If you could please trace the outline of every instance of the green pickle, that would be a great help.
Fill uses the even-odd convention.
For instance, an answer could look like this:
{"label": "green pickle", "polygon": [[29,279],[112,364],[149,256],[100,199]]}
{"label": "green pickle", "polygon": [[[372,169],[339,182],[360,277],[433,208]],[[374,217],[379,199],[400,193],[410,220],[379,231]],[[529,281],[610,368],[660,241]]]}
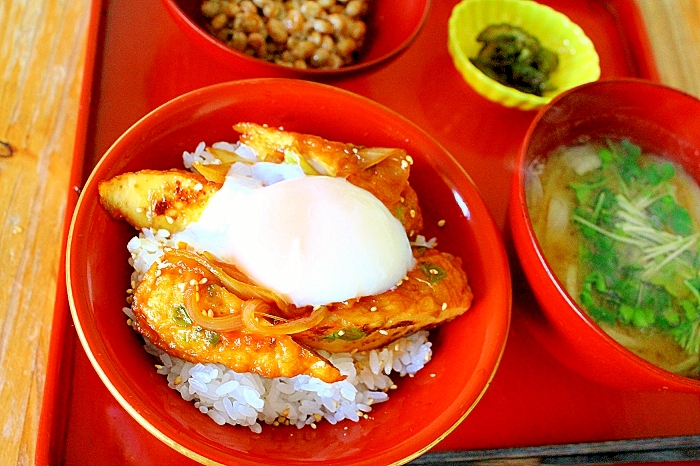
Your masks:
{"label": "green pickle", "polygon": [[477,56],[469,59],[473,64],[486,75],[500,83],[526,93],[541,96],[546,92],[557,89],[549,82],[550,75],[557,69],[559,62],[557,54],[541,45],[537,38],[518,27],[506,24],[490,25],[479,34],[477,41],[483,44]]}

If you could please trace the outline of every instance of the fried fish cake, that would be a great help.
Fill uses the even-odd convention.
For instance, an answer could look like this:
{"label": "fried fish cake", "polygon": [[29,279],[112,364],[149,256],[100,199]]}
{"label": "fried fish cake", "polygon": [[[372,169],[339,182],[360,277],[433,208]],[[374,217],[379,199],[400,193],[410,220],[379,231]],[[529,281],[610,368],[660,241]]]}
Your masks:
{"label": "fried fish cake", "polygon": [[317,326],[293,336],[295,340],[309,347],[334,352],[361,351],[383,347],[392,341],[420,330],[429,330],[452,320],[467,311],[471,304],[473,295],[465,274],[461,267],[461,260],[449,254],[432,249],[417,248],[413,250],[417,263],[398,286],[381,294],[329,305],[329,313]]}
{"label": "fried fish cake", "polygon": [[252,334],[243,330],[219,331],[205,329],[195,323],[190,312],[196,312],[186,307],[186,291],[191,287],[201,288],[197,309],[204,309],[219,317],[240,311],[241,299],[217,286],[213,276],[197,264],[166,253],[160,261],[154,263],[134,292],[132,309],[136,319],[132,325],[134,329],[150,340],[153,344],[171,355],[191,362],[220,363],[238,372],[252,372],[268,378],[291,377],[301,374],[311,375],[329,383],[343,379],[339,371],[316,353],[297,343],[289,335],[268,335]]}
{"label": "fried fish cake", "polygon": [[220,184],[210,182],[200,175],[188,171],[180,170],[159,171],[155,170],[141,170],[143,171],[125,173],[99,183],[98,187],[101,203],[114,219],[123,219],[138,229],[148,228],[165,229],[173,233],[184,230],[189,223],[197,221],[213,194],[220,189]]}

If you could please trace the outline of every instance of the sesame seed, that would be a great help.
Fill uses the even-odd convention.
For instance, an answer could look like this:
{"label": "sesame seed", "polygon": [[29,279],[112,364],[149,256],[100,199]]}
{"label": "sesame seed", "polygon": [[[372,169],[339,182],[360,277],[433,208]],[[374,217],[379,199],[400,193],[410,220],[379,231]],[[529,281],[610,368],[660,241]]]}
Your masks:
{"label": "sesame seed", "polygon": [[443,302],[442,307],[442,309],[443,311],[447,309],[448,306],[446,302]]}
{"label": "sesame seed", "polygon": [[214,315],[212,310],[210,308],[207,312],[208,317],[213,318]]}
{"label": "sesame seed", "polygon": [[406,160],[411,164],[415,163],[414,162],[413,158],[411,157],[413,156],[407,155],[406,156]]}
{"label": "sesame seed", "polygon": [[416,211],[413,209],[412,208],[409,212],[409,214],[411,218],[415,218],[416,216]]}
{"label": "sesame seed", "polygon": [[316,423],[312,422],[310,425],[312,429],[316,429],[317,427]]}
{"label": "sesame seed", "polygon": [[394,390],[398,388],[396,384],[392,384],[389,388],[389,389]]}
{"label": "sesame seed", "polygon": [[202,278],[199,282],[199,284],[203,284],[207,283],[208,279],[206,277]]}
{"label": "sesame seed", "polygon": [[139,207],[138,207],[134,210],[138,213],[142,213],[144,210],[143,208]]}
{"label": "sesame seed", "polygon": [[409,167],[409,163],[405,160],[402,160],[401,163],[401,168],[405,170],[406,169]]}
{"label": "sesame seed", "polygon": [[436,374],[434,373],[432,373],[428,375],[432,378],[435,378],[436,376]]}
{"label": "sesame seed", "polygon": [[177,385],[181,384],[183,380],[181,376],[178,375],[175,379],[174,382],[175,385]]}
{"label": "sesame seed", "polygon": [[198,182],[193,188],[196,191],[201,191],[203,189],[203,185],[202,184]]}
{"label": "sesame seed", "polygon": [[344,330],[339,330],[337,334],[339,335],[337,336],[343,336],[345,334]]}
{"label": "sesame seed", "polygon": [[373,312],[377,311],[377,307],[376,306],[372,306],[370,309],[371,312]]}
{"label": "sesame seed", "polygon": [[165,218],[167,222],[167,223],[172,224],[174,223],[174,221],[172,217],[166,215]]}
{"label": "sesame seed", "polygon": [[127,321],[127,325],[131,327],[133,324],[133,323],[132,319],[128,318]]}
{"label": "sesame seed", "polygon": [[194,286],[197,282],[195,281],[197,280],[191,279],[189,283],[190,286]]}
{"label": "sesame seed", "polygon": [[158,369],[159,370],[163,368],[164,366],[157,364],[155,365],[156,369]]}
{"label": "sesame seed", "polygon": [[133,289],[131,288],[130,288],[126,290],[127,294],[131,294],[133,293]]}
{"label": "sesame seed", "polygon": [[437,224],[438,226],[439,227],[443,227],[445,225],[446,221],[444,219],[440,219],[442,220],[439,220]]}
{"label": "sesame seed", "polygon": [[387,331],[383,329],[382,329],[378,331],[380,332],[379,333],[383,335],[388,335],[388,331]]}
{"label": "sesame seed", "polygon": [[323,418],[323,416],[321,414],[317,413],[314,414],[314,420],[315,418],[316,422],[320,422]]}

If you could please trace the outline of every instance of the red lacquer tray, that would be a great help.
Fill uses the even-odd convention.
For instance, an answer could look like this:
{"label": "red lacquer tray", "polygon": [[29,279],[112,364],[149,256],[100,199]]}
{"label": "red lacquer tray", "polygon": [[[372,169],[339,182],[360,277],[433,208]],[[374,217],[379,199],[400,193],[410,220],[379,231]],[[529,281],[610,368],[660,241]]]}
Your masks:
{"label": "red lacquer tray", "polygon": [[[512,261],[514,287],[512,327],[502,363],[483,399],[459,427],[418,462],[522,456],[547,456],[547,452],[571,453],[567,445],[605,441],[614,450],[659,446],[658,438],[674,438],[679,446],[700,439],[700,396],[674,393],[621,392],[589,382],[558,364],[529,334],[539,312],[516,262]],[[247,77],[216,65],[191,48],[159,1],[94,0],[87,71],[73,179],[78,187],[98,158],[124,130],[150,110],[177,95],[208,84]],[[513,158],[534,113],[501,107],[476,95],[455,71],[447,50],[447,19],[457,0],[433,0],[427,25],[406,52],[391,64],[370,74],[326,82],[369,97],[403,114],[442,143],[469,172],[503,232]],[[112,464],[129,465],[192,464],[189,460],[158,441],[135,422],[107,391],[91,366],[71,326],[64,285],[60,282],[36,458],[38,464]],[[602,78],[630,76],[658,79],[641,18],[632,0],[541,0],[577,21],[593,41],[601,56]],[[77,195],[71,192],[69,206],[74,205]]]}

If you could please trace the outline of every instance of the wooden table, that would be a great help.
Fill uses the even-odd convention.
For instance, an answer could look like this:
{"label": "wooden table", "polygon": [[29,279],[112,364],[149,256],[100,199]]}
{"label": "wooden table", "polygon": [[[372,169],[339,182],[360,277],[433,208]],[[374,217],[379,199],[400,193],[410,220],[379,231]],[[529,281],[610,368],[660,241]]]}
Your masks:
{"label": "wooden table", "polygon": [[[23,465],[33,463],[56,291],[66,208],[74,146],[76,141],[81,88],[86,60],[86,39],[90,8],[89,0],[47,2],[43,0],[2,0],[0,16],[0,142],[8,143],[12,153],[3,144],[0,148],[0,308],[0,465]],[[637,0],[646,22],[653,50],[663,82],[700,97],[700,0]]]}

